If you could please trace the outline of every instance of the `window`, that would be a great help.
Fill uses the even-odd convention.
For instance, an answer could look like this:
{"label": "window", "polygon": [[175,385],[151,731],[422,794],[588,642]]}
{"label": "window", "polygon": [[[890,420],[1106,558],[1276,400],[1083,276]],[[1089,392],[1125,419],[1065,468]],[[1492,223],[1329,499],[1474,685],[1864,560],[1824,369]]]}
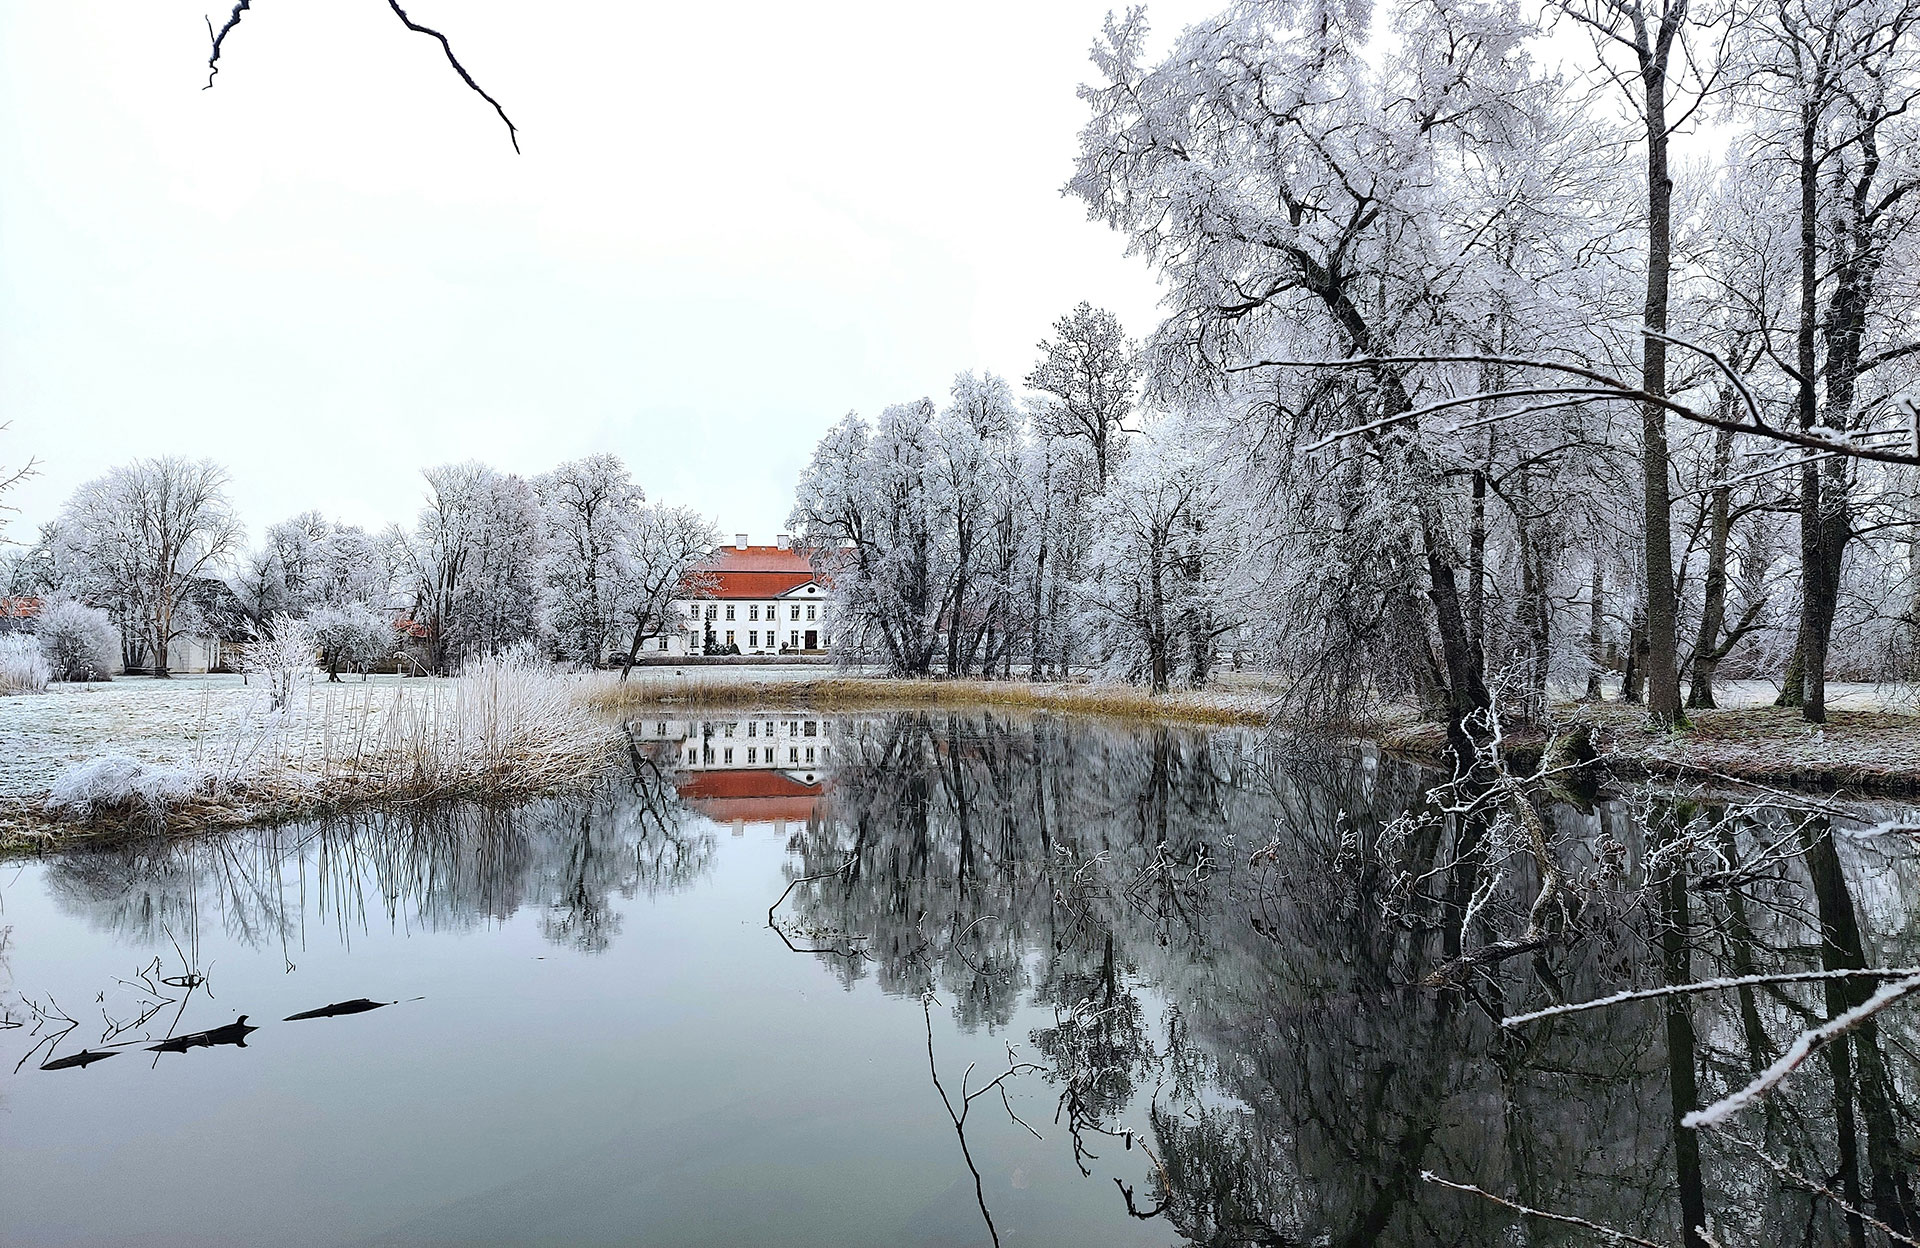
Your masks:
{"label": "window", "polygon": [[663,652],[667,651],[669,647],[669,639],[663,635],[658,640],[657,647],[658,651]]}
{"label": "window", "polygon": [[757,751],[755,747],[748,747],[746,760],[749,765],[753,765],[756,761]]}
{"label": "window", "polygon": [[773,738],[775,734],[774,729],[774,725],[772,721],[767,721],[764,726],[763,735],[769,739]]}
{"label": "window", "polygon": [[668,727],[667,723],[663,722],[656,723],[656,736],[663,737],[667,736]]}
{"label": "window", "polygon": [[814,621],[816,609],[815,606],[810,604],[806,608],[806,619],[810,621]]}
{"label": "window", "polygon": [[697,751],[693,748],[689,748],[687,752],[687,761],[688,765],[694,765],[697,761]]}
{"label": "window", "polygon": [[725,637],[725,644],[732,646],[735,642],[735,634],[734,630],[726,630]]}
{"label": "window", "polygon": [[806,737],[815,737],[818,732],[818,725],[816,721],[806,721],[803,727],[803,732]]}
{"label": "window", "polygon": [[757,721],[749,721],[747,725],[747,736],[751,738],[756,736],[758,726]]}
{"label": "window", "polygon": [[799,751],[797,747],[789,748],[789,761],[795,763],[799,762]]}
{"label": "window", "polygon": [[723,762],[727,765],[733,764],[733,757],[734,751],[730,748],[724,750],[723,755]]}
{"label": "window", "polygon": [[795,621],[800,620],[800,608],[797,604],[790,608],[790,618]]}
{"label": "window", "polygon": [[725,609],[725,619],[732,622],[735,618],[735,606],[732,604],[728,604]]}
{"label": "window", "polygon": [[805,751],[805,761],[810,764],[815,761],[815,747],[807,747]]}
{"label": "window", "polygon": [[749,615],[748,617],[750,621],[759,619],[759,608],[758,604],[749,605]]}
{"label": "window", "polygon": [[723,726],[723,736],[730,738],[734,736],[735,730],[735,724],[729,723]]}
{"label": "window", "polygon": [[694,619],[698,619],[700,615],[700,606],[696,603],[691,603],[688,608],[690,617]]}
{"label": "window", "polygon": [[759,630],[749,630],[749,646],[757,648],[759,645]]}
{"label": "window", "polygon": [[705,619],[711,621],[717,619],[717,606],[710,605],[706,607]]}
{"label": "window", "polygon": [[799,632],[796,630],[791,630],[789,636],[790,640],[789,645],[797,649],[799,645]]}

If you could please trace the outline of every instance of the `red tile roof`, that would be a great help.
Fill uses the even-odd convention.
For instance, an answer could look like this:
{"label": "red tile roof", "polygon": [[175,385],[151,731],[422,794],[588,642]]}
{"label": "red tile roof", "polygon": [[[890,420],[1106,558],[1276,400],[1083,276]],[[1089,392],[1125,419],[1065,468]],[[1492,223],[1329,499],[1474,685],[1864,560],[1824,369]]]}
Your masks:
{"label": "red tile roof", "polygon": [[21,597],[0,597],[0,619],[15,619],[22,620],[36,618],[40,613],[43,601],[40,597],[23,596]]}
{"label": "red tile roof", "polygon": [[704,596],[716,599],[765,599],[777,597],[817,579],[806,552],[772,546],[751,546],[726,546],[719,549],[697,569],[698,574],[709,580],[709,592]]}

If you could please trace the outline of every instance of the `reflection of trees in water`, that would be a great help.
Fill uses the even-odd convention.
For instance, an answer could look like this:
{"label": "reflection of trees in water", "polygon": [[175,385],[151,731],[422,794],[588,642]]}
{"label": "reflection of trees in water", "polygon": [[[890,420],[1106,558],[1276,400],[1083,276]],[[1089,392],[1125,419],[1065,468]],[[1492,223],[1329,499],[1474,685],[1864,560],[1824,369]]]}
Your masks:
{"label": "reflection of trees in water", "polygon": [[241,830],[186,840],[144,842],[66,855],[48,866],[48,886],[63,908],[136,944],[166,946],[170,935],[184,943],[210,928],[249,948],[296,947],[312,922],[331,926],[345,940],[371,927],[461,930],[536,908],[549,940],[595,952],[618,935],[620,914],[612,900],[680,889],[707,870],[716,849],[710,833],[695,832],[674,796],[671,776],[636,750],[630,771],[592,793],[504,808],[463,805],[353,816],[321,823]]}
{"label": "reflection of trees in water", "polygon": [[[820,817],[794,838],[795,875],[849,868],[794,893],[796,911],[815,927],[866,937],[825,960],[850,981],[870,973],[890,992],[943,991],[964,1026],[1003,1027],[1024,999],[1053,1009],[1055,1021],[1029,1037],[1047,1060],[1077,1145],[1131,1112],[1149,1124],[1151,1165],[1125,1148],[1092,1148],[1111,1168],[1118,1156],[1190,1243],[1513,1243],[1510,1211],[1421,1181],[1423,1170],[1666,1243],[1681,1240],[1680,1186],[1690,1182],[1720,1244],[1884,1243],[1885,1233],[1788,1181],[1737,1143],[1703,1132],[1694,1167],[1671,1100],[1674,1070],[1692,1069],[1703,1101],[1743,1085],[1801,1030],[1865,999],[1878,981],[1759,985],[1566,1016],[1507,1031],[1505,1014],[1635,987],[1792,970],[1914,964],[1913,863],[1804,815],[1643,799],[1549,812],[1570,893],[1554,942],[1451,991],[1412,985],[1460,952],[1462,908],[1493,871],[1446,820],[1410,829],[1393,817],[1419,801],[1424,776],[1371,757],[1292,776],[1267,766],[1255,738],[919,712],[851,724]],[[1914,1029],[1911,1006],[1861,1028],[1732,1125],[1737,1135],[1898,1231],[1913,1229]],[[1524,909],[1539,889],[1528,862],[1497,876],[1481,938]],[[1540,1243],[1582,1243],[1591,1233],[1530,1218],[1523,1234]]]}

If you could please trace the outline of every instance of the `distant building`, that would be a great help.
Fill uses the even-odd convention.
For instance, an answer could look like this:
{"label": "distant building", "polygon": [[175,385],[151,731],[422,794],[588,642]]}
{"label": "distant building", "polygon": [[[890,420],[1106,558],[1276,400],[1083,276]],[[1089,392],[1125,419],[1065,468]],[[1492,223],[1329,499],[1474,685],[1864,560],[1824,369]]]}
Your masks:
{"label": "distant building", "polygon": [[43,606],[43,600],[37,596],[0,596],[0,633],[12,631],[30,631]]}
{"label": "distant building", "polygon": [[790,535],[780,534],[775,545],[751,545],[746,534],[738,534],[733,544],[716,550],[697,572],[711,589],[707,596],[681,598],[672,609],[674,625],[649,644],[656,653],[684,656],[736,650],[742,655],[823,654],[831,645],[826,585],[806,552],[794,548]]}
{"label": "distant building", "polygon": [[[177,634],[168,643],[168,667],[171,674],[198,674],[239,671],[248,636],[243,615],[230,589],[221,581],[201,577],[189,585],[182,601],[195,612],[195,627]],[[33,631],[46,600],[36,596],[0,597],[0,632]],[[128,666],[127,645],[116,643],[112,675],[146,674],[152,670],[150,658],[144,647],[137,648],[137,659],[142,665]]]}

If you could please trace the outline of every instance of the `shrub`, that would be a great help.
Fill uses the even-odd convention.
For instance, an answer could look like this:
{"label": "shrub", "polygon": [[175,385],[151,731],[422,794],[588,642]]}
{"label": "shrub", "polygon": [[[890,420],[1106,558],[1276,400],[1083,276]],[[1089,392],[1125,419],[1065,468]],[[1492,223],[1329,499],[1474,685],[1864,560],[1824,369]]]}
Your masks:
{"label": "shrub", "polygon": [[52,675],[51,668],[35,636],[23,633],[0,634],[0,695],[45,692]]}
{"label": "shrub", "polygon": [[294,686],[310,679],[315,669],[318,647],[312,629],[302,619],[281,613],[272,619],[268,636],[248,644],[244,651],[244,663],[247,674],[261,676],[268,692],[270,710],[277,712],[288,708]]}
{"label": "shrub", "polygon": [[210,788],[208,778],[192,769],[156,766],[124,754],[104,754],[69,767],[56,778],[46,803],[50,811],[85,821],[106,810],[163,818],[173,806]]}
{"label": "shrub", "polygon": [[68,682],[108,680],[114,663],[117,638],[108,614],[71,599],[64,599],[46,604],[35,625],[39,647],[51,666],[53,679]]}

